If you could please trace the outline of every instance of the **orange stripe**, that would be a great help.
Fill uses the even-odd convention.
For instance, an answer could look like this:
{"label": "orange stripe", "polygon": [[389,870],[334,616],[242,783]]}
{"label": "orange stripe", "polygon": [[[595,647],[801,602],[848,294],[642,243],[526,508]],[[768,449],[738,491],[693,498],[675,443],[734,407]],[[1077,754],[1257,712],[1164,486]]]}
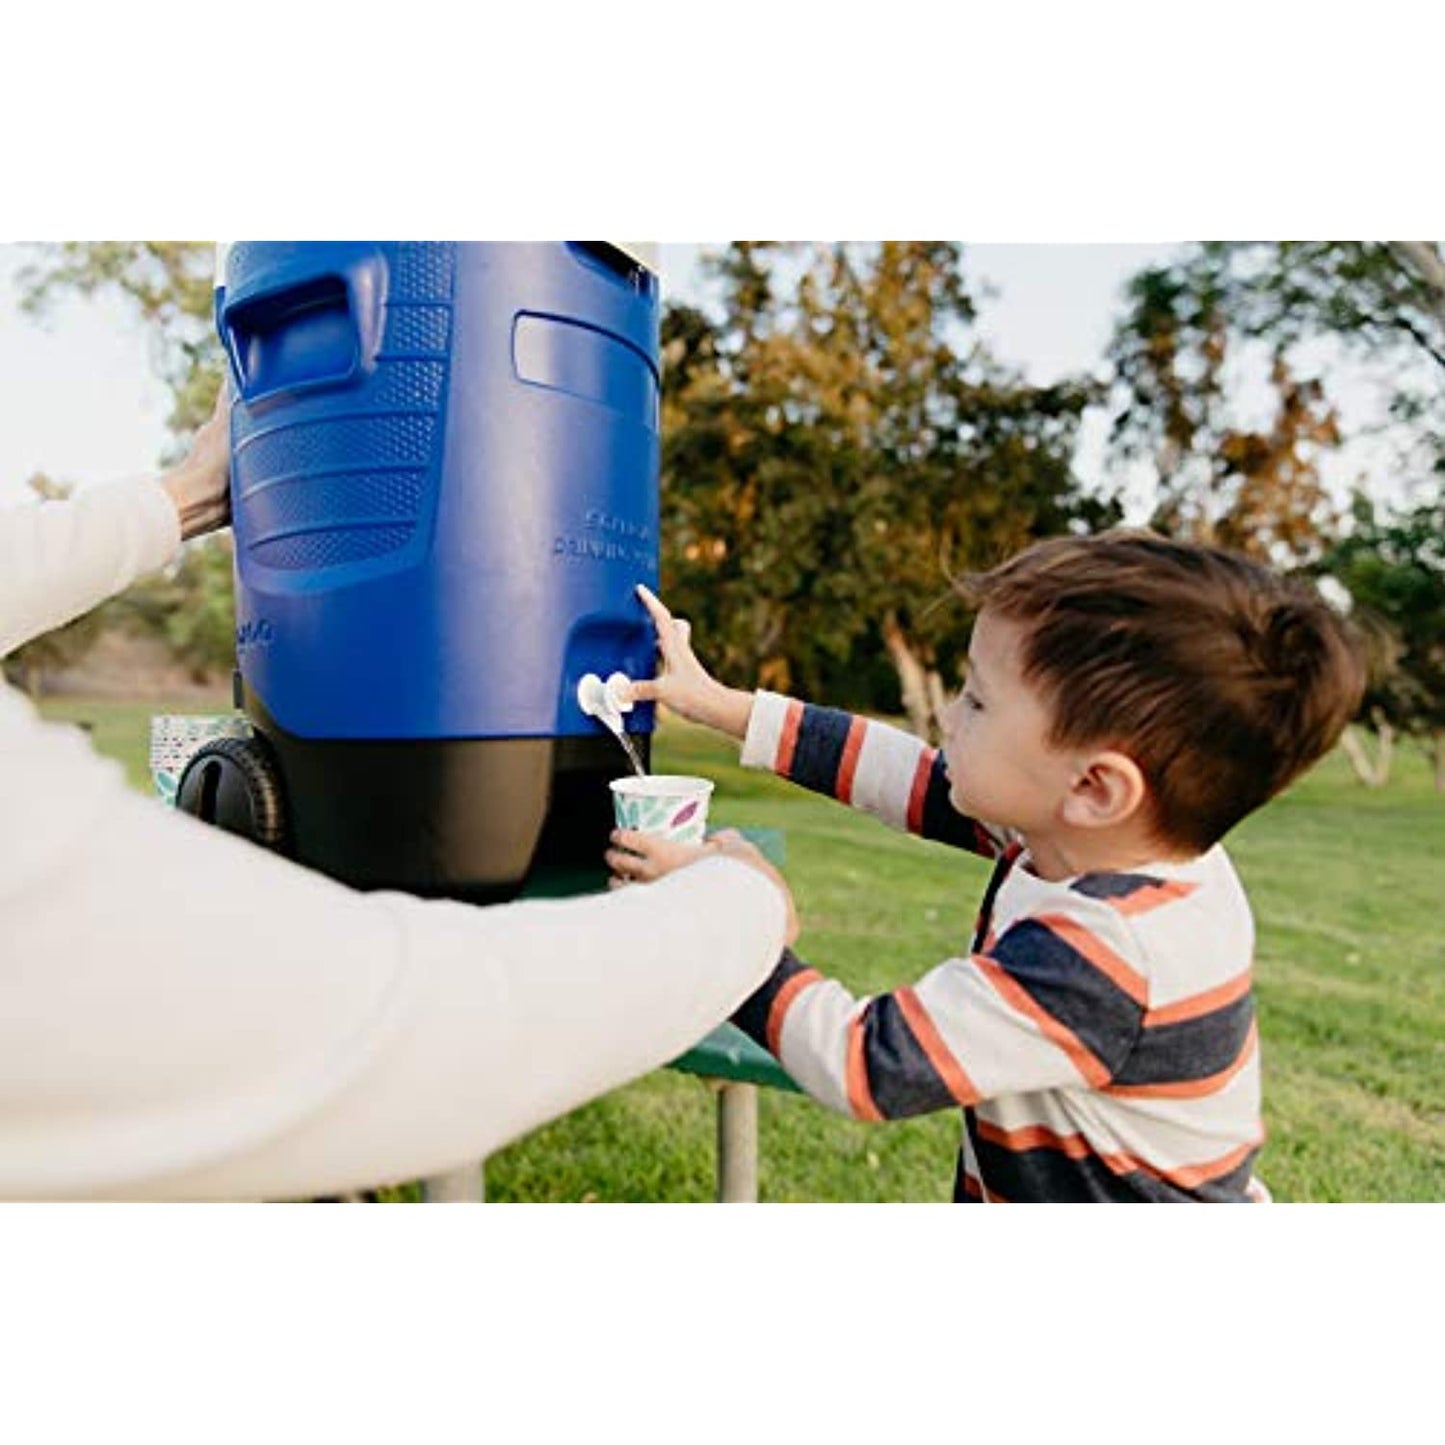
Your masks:
{"label": "orange stripe", "polygon": [[976,1199],[982,1200],[983,1196],[981,1182],[974,1176],[965,1171],[963,1175],[963,1188],[965,1193]]}
{"label": "orange stripe", "polygon": [[781,987],[770,1005],[765,1032],[767,1048],[776,1057],[780,1057],[781,1035],[785,1015],[798,994],[809,985],[822,980],[822,975],[815,969],[808,968],[792,975]]}
{"label": "orange stripe", "polygon": [[774,767],[775,772],[783,776],[788,776],[791,770],[804,710],[802,702],[793,700],[788,703]]}
{"label": "orange stripe", "polygon": [[1069,916],[1054,914],[1035,915],[1034,921],[1042,925],[1094,965],[1141,1007],[1147,1007],[1148,985],[1146,980],[1092,932]]}
{"label": "orange stripe", "polygon": [[864,1120],[880,1121],[884,1118],[872,1098],[867,1079],[864,1055],[863,1015],[861,1014],[850,1023],[847,1041],[846,1086],[849,1103],[855,1116]]}
{"label": "orange stripe", "polygon": [[1075,1160],[1094,1156],[1115,1174],[1143,1172],[1184,1189],[1190,1189],[1234,1170],[1262,1141],[1262,1136],[1212,1160],[1174,1170],[1165,1170],[1124,1152],[1108,1154],[1095,1150],[1082,1134],[1059,1135],[1044,1126],[1028,1126],[1008,1131],[981,1119],[977,1123],[979,1137],[1012,1153],[1038,1148],[1052,1148]]}
{"label": "orange stripe", "polygon": [[936,748],[924,748],[920,755],[912,784],[906,815],[906,826],[908,831],[916,834],[921,832],[923,810],[923,806],[934,762],[937,756]]}
{"label": "orange stripe", "polygon": [[1241,1146],[1214,1160],[1185,1168],[1164,1176],[1184,1188],[1192,1188],[1230,1172],[1241,1164],[1248,1155],[1262,1143],[1262,1136]]}
{"label": "orange stripe", "polygon": [[992,960],[980,955],[974,955],[973,960],[984,976],[1010,1005],[1036,1022],[1047,1037],[1065,1052],[1087,1082],[1096,1087],[1104,1085],[1109,1077],[1108,1069],[1082,1043],[1074,1034],[1043,1009],[1001,968]]}
{"label": "orange stripe", "polygon": [[904,1017],[934,1069],[943,1080],[953,1098],[961,1105],[969,1105],[979,1101],[981,1094],[951,1052],[913,989],[906,987],[895,991],[894,996]]}
{"label": "orange stripe", "polygon": [[867,726],[866,720],[856,716],[851,722],[841,757],[835,795],[841,802],[851,803],[854,778]]}
{"label": "orange stripe", "polygon": [[1247,1037],[1236,1060],[1224,1070],[1214,1075],[1198,1080],[1146,1085],[1109,1086],[1102,1091],[1117,1097],[1157,1098],[1192,1098],[1204,1096],[1221,1090],[1243,1069],[1253,1055],[1257,1046],[1257,1025],[1252,1022]]}
{"label": "orange stripe", "polygon": [[1146,1012],[1143,1022],[1145,1028],[1196,1018],[1236,1001],[1248,992],[1252,981],[1251,971],[1246,969],[1243,973],[1215,988],[1174,1002]]}
{"label": "orange stripe", "polygon": [[1146,885],[1128,896],[1104,899],[1118,912],[1127,915],[1138,915],[1149,911],[1164,904],[1188,896],[1197,889],[1197,884],[1175,880],[1165,883]]}
{"label": "orange stripe", "polygon": [[1156,1172],[1141,1161],[1125,1153],[1105,1154],[1095,1149],[1082,1134],[1059,1135],[1045,1126],[1035,1125],[1008,1131],[979,1119],[978,1130],[980,1137],[1011,1152],[1020,1152],[1038,1148],[1051,1148],[1074,1160],[1096,1158],[1115,1174],[1125,1174],[1141,1170],[1152,1173]]}

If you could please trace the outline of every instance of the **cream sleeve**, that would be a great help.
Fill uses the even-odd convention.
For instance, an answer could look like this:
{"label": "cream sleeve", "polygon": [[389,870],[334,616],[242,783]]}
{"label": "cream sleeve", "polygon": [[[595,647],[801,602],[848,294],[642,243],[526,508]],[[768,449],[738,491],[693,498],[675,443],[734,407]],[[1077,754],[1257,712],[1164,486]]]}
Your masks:
{"label": "cream sleeve", "polygon": [[149,478],[108,483],[84,489],[68,500],[0,507],[0,658],[40,634],[69,622],[172,558],[180,543],[180,524],[174,505],[156,480]]}

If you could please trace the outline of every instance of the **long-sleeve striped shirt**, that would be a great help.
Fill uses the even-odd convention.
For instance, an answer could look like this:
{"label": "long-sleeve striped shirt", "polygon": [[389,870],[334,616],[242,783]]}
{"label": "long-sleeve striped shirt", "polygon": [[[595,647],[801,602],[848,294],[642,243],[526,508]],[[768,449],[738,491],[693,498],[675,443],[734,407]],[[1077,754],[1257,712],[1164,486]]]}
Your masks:
{"label": "long-sleeve striped shirt", "polygon": [[918,739],[880,723],[759,691],[741,759],[875,815],[890,825],[997,860],[969,952],[942,962],[913,985],[862,1000],[789,953],[734,1020],[770,1051],[812,1098],[851,1117],[882,1121],[961,1105],[965,1126],[953,1192],[957,1201],[1243,1200],[1253,1195],[1252,1166],[1262,1143],[1259,1054],[1251,985],[1253,921],[1241,884],[1221,846],[1191,860],[1047,881],[1032,872],[1020,840],[954,810],[941,758]]}

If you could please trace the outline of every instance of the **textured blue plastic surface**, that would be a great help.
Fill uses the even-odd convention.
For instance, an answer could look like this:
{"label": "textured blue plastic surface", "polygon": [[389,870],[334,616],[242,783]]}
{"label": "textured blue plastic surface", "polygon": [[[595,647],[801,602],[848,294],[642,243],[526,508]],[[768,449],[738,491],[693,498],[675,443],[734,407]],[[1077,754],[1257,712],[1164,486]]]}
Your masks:
{"label": "textured blue plastic surface", "polygon": [[[281,727],[301,737],[389,739],[592,736],[599,726],[576,708],[575,687],[584,673],[651,675],[655,636],[634,591],[637,581],[656,587],[658,548],[658,304],[655,280],[608,266],[573,243],[241,243],[232,246],[215,306],[238,397],[232,412],[232,499],[237,552],[238,659],[244,678]],[[651,730],[650,708],[629,715],[629,730]]]}

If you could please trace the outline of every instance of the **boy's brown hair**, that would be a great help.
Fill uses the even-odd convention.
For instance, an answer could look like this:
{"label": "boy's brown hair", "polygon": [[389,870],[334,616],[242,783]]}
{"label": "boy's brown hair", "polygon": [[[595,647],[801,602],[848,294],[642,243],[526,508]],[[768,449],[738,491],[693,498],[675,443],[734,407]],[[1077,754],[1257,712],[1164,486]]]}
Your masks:
{"label": "boy's brown hair", "polygon": [[1121,529],[1087,537],[1059,537],[1035,544],[988,573],[966,576],[957,585],[968,602],[1024,626],[1024,672],[1054,714],[1050,742],[1057,747],[1112,745],[1138,763],[1149,787],[1152,828],[1161,842],[1201,853],[1328,751],[1359,707],[1366,679],[1361,655],[1343,621],[1314,593],[1243,557],[1214,547],[1175,542],[1149,532]]}

